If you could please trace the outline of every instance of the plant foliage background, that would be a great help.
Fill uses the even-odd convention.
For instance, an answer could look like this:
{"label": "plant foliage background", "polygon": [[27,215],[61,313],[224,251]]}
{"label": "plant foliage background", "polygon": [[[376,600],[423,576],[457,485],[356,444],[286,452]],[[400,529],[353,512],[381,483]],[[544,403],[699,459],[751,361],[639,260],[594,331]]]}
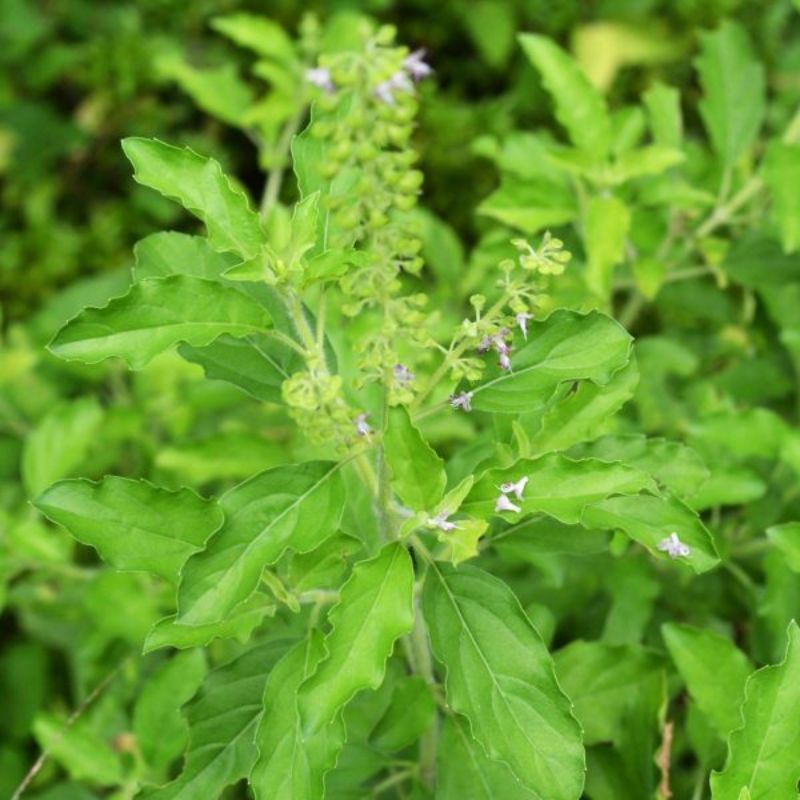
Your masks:
{"label": "plant foliage background", "polygon": [[[591,798],[796,799],[800,765],[800,372],[800,11],[788,0],[546,2],[519,0],[312,2],[6,0],[0,7],[0,302],[3,308],[0,359],[0,796],[66,800],[97,798]],[[408,56],[422,46],[433,76]]]}

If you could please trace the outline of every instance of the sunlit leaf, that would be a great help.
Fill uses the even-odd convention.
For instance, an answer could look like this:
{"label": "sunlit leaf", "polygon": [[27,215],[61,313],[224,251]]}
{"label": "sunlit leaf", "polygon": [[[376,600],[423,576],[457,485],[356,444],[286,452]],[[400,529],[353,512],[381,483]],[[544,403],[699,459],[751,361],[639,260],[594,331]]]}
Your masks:
{"label": "sunlit leaf", "polygon": [[547,406],[560,382],[586,379],[604,385],[629,361],[632,338],[615,320],[596,312],[584,315],[560,309],[543,320],[529,324],[528,341],[511,353],[512,370],[508,372],[494,366],[489,366],[486,379],[472,389],[473,395],[472,404],[476,409],[501,413],[530,413]]}
{"label": "sunlit leaf", "polygon": [[179,653],[163,664],[148,680],[136,701],[133,713],[133,729],[139,747],[148,765],[156,769],[167,767],[171,761],[182,753],[188,737],[188,724],[180,713],[180,708],[193,697],[206,674],[206,661],[203,651],[195,649]]}
{"label": "sunlit leaf", "polygon": [[104,308],[87,308],[60,330],[48,347],[54,354],[67,360],[76,360],[92,364],[114,356],[124,359],[132,369],[140,369],[157,355],[183,342],[198,346],[207,345],[223,334],[240,337],[258,334],[271,326],[270,316],[262,306],[235,290],[204,279],[176,275],[171,277],[147,279],[134,284],[125,296],[114,299]]}
{"label": "sunlit leaf", "polygon": [[172,491],[158,487],[146,481],[109,476],[96,483],[82,479],[61,481],[47,490],[35,500],[36,507],[50,519],[60,524],[82,543],[93,546],[105,561],[120,570],[148,571],[176,584],[180,569],[191,555],[201,550],[207,539],[222,525],[223,513],[214,501],[207,500],[187,489]]}
{"label": "sunlit leaf", "polygon": [[670,623],[662,627],[662,634],[670,655],[686,685],[691,697],[715,727],[722,739],[741,724],[740,708],[746,682],[753,669],[749,659],[726,637],[713,631],[676,623]]}
{"label": "sunlit leaf", "polygon": [[386,659],[390,656],[396,640],[411,630],[414,621],[413,604],[414,571],[410,556],[403,545],[396,543],[388,545],[373,559],[356,564],[350,577],[341,589],[339,601],[328,616],[332,630],[325,637],[326,656],[320,662],[315,672],[300,688],[299,701],[305,735],[316,733],[334,721],[339,712],[358,691],[369,688],[376,689],[383,680]]}
{"label": "sunlit leaf", "polygon": [[571,57],[549,38],[532,34],[520,34],[519,40],[524,52],[541,74],[543,84],[553,99],[557,119],[567,131],[574,144],[600,160],[607,154],[610,138],[610,122],[605,101]]}
{"label": "sunlit leaf", "polygon": [[741,792],[747,792],[751,798],[767,798],[777,800],[795,800],[800,772],[800,732],[796,723],[800,710],[800,629],[793,620],[788,629],[788,644],[784,660],[780,664],[764,667],[751,675],[745,685],[745,698],[741,708],[741,726],[730,734],[728,746],[728,757],[723,771],[713,773],[711,777],[712,797],[716,800],[742,797]]}
{"label": "sunlit leaf", "polygon": [[738,23],[727,20],[714,32],[701,35],[701,51],[695,62],[703,92],[700,110],[705,125],[715,149],[728,167],[732,166],[757,135],[763,121],[765,105],[765,79],[763,66],[755,60],[746,31]]}
{"label": "sunlit leaf", "polygon": [[240,188],[235,188],[224,174],[218,162],[200,155],[188,148],[178,148],[154,139],[128,138],[123,141],[123,150],[135,169],[134,177],[139,182],[178,202],[206,224],[210,241],[215,248],[236,253],[244,260],[256,257],[265,241],[265,237],[258,216],[251,208],[247,198]]}
{"label": "sunlit leaf", "polygon": [[384,446],[386,461],[392,473],[392,485],[401,500],[414,511],[432,510],[442,498],[446,483],[443,461],[424,439],[418,429],[413,425],[405,408],[397,407],[389,412],[387,429],[384,434]]}
{"label": "sunlit leaf", "polygon": [[186,715],[190,728],[190,740],[182,771],[178,778],[165,786],[142,794],[148,800],[194,800],[200,796],[218,797],[224,789],[248,775],[257,756],[255,735],[262,709],[262,696],[266,679],[272,666],[286,650],[288,645],[286,641],[274,641],[249,650],[231,662],[213,671],[205,682],[198,697],[187,707]]}
{"label": "sunlit leaf", "polygon": [[312,632],[310,638],[296,645],[276,664],[266,684],[263,699],[263,716],[255,735],[259,754],[249,779],[257,800],[321,800],[324,796],[324,775],[333,767],[345,741],[345,733],[340,714],[321,730],[309,735],[303,734],[298,705],[298,690],[303,681],[312,675],[325,654],[322,638],[317,632]]}
{"label": "sunlit leaf", "polygon": [[557,682],[549,653],[509,587],[497,578],[470,566],[454,567],[432,564],[426,578],[423,596],[423,607],[434,653],[446,670],[445,684],[448,701],[454,710],[467,718],[472,734],[490,757],[506,763],[523,786],[536,795],[554,800],[577,800],[581,795],[584,779],[584,757],[580,727],[571,712],[571,704]]}
{"label": "sunlit leaf", "polygon": [[344,492],[337,463],[319,461],[271,469],[233,488],[220,499],[226,522],[209,542],[205,550],[192,557],[183,569],[178,598],[179,622],[189,625],[204,625],[221,622],[257,589],[263,567],[273,563],[289,548],[297,552],[308,552],[318,546],[337,531],[344,504]]}

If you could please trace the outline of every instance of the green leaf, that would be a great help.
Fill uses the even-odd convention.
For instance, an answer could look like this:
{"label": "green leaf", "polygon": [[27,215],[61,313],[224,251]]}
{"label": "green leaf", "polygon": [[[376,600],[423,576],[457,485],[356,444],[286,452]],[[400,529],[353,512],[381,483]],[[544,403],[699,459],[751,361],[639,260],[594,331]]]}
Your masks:
{"label": "green leaf", "polygon": [[584,379],[600,384],[607,384],[616,372],[628,363],[633,339],[618,323],[597,311],[584,315],[565,310],[554,312],[543,321],[535,321],[529,325],[528,341],[511,354],[512,371],[508,372],[492,365],[487,370],[487,379],[473,388],[472,406],[479,410],[500,413],[531,413],[548,406],[560,382]]}
{"label": "green leaf", "polygon": [[649,121],[650,129],[657,145],[669,148],[681,148],[683,136],[683,124],[680,103],[680,92],[676,89],[660,83],[655,83],[644,93],[643,98]]}
{"label": "green leaf", "polygon": [[179,622],[188,625],[204,625],[221,622],[257,588],[263,568],[277,561],[287,548],[301,553],[311,551],[336,532],[342,515],[345,498],[338,463],[316,461],[268,470],[231,489],[219,501],[225,515],[225,524],[210,541],[205,550],[189,559],[183,570],[178,596]]}
{"label": "green leaf", "polygon": [[276,607],[267,595],[257,592],[237,607],[224,622],[196,626],[181,624],[177,619],[177,615],[172,615],[159,620],[151,629],[146,636],[142,652],[147,653],[165,647],[183,649],[207,646],[216,639],[235,639],[243,643],[248,641],[254,630],[261,624],[265,617],[275,615]]}
{"label": "green leaf", "polygon": [[247,113],[254,100],[254,95],[248,84],[243,80],[234,64],[228,63],[215,67],[197,68],[178,57],[168,55],[158,60],[159,71],[167,78],[174,80],[192,99],[198,107],[227,124],[241,128],[246,128]]}
{"label": "green leaf", "polygon": [[504,224],[518,229],[527,235],[532,236],[546,229],[570,223],[578,216],[578,208],[569,187],[561,183],[539,177],[534,180],[523,180],[516,177],[510,177],[503,180],[499,188],[487,197],[477,208],[477,213],[496,220]]}
{"label": "green leaf", "polygon": [[471,0],[467,6],[462,6],[456,12],[482,58],[490,67],[499,68],[505,66],[513,50],[516,27],[516,7],[508,0]]}
{"label": "green leaf", "polygon": [[740,708],[744,693],[745,682],[754,669],[748,658],[726,637],[713,631],[676,623],[670,623],[662,626],[662,634],[669,653],[693,700],[710,721],[723,739],[741,723]]}
{"label": "green leaf", "polygon": [[604,531],[588,531],[580,525],[569,525],[550,518],[533,518],[529,517],[504,529],[491,537],[492,546],[511,559],[515,559],[536,565],[540,563],[542,554],[589,555],[607,551],[610,535]]}
{"label": "green leaf", "polygon": [[757,135],[763,121],[765,108],[765,76],[763,66],[756,61],[745,29],[735,22],[726,19],[716,32],[701,34],[701,51],[695,62],[703,92],[703,99],[700,103],[700,112],[714,148],[728,167],[732,166]]}
{"label": "green leaf", "polygon": [[201,550],[207,539],[223,524],[223,513],[215,502],[202,498],[189,489],[170,491],[145,481],[108,476],[97,483],[83,479],[58,482],[37,498],[34,504],[48,518],[64,527],[79,541],[95,548],[105,561],[120,570],[148,571],[176,584],[181,567],[192,554]]}
{"label": "green leaf", "polygon": [[519,40],[524,52],[541,74],[544,87],[549,93],[555,105],[556,118],[567,131],[574,145],[590,154],[599,161],[607,155],[610,141],[610,121],[606,104],[602,96],[592,85],[573,59],[548,37],[531,34],[519,34]]}
{"label": "green leaf", "polygon": [[642,494],[637,496],[612,497],[587,507],[581,521],[590,528],[619,529],[644,546],[653,555],[663,559],[670,558],[667,554],[658,550],[658,544],[672,533],[677,533],[679,540],[690,547],[690,555],[675,561],[688,563],[695,572],[702,573],[714,568],[719,562],[719,557],[711,534],[696,514],[677,498]]}
{"label": "green leaf", "polygon": [[789,522],[772,526],[766,530],[767,538],[774,544],[784,557],[787,565],[795,572],[800,572],[800,522]]}
{"label": "green leaf", "polygon": [[213,671],[205,682],[200,694],[187,709],[186,716],[190,726],[190,742],[181,774],[177,779],[163,787],[144,793],[145,800],[196,800],[200,797],[219,797],[225,788],[248,775],[257,756],[255,735],[262,709],[262,696],[268,671],[286,649],[286,641],[273,641],[246,652],[231,662]]}
{"label": "green leaf", "polygon": [[339,600],[330,613],[329,619],[332,629],[325,639],[326,657],[321,661],[313,675],[301,686],[298,699],[305,735],[315,734],[334,721],[342,708],[362,689],[375,689],[382,683],[386,663],[398,638],[411,630],[414,623],[413,599],[414,571],[410,557],[403,544],[393,543],[386,546],[372,559],[356,564],[350,577],[341,590]]}
{"label": "green leaf", "polygon": [[773,140],[769,145],[764,163],[763,177],[772,197],[774,215],[777,222],[784,253],[795,253],[800,247],[800,192],[796,189],[800,183],[800,144],[788,144]]}
{"label": "green leaf", "polygon": [[784,253],[777,242],[759,233],[750,233],[735,241],[730,248],[722,264],[724,271],[736,281],[746,287],[763,290],[770,289],[786,290],[787,284],[800,281],[800,255],[793,253]]}
{"label": "green leaf", "polygon": [[[239,338],[223,334],[208,345],[199,348],[186,344],[179,345],[179,353],[184,359],[200,365],[208,378],[231,383],[258,399],[282,404],[281,384],[303,364],[302,356],[286,344],[267,334],[258,333]],[[150,235],[135,245],[136,264],[133,272],[137,280],[178,274],[224,282],[223,274],[238,262],[233,255],[214,251],[206,238],[171,232]],[[267,286],[242,286],[239,290],[266,308],[275,326],[291,337],[294,333],[281,301]]]}
{"label": "green leaf", "polygon": [[235,252],[245,261],[257,256],[266,240],[257,214],[251,209],[248,199],[241,189],[234,188],[217,161],[202,156],[187,148],[178,148],[154,139],[128,138],[122,144],[124,152],[135,168],[134,176],[137,181],[178,202],[207,225],[210,243],[218,250]]}
{"label": "green leaf", "polygon": [[619,370],[606,385],[583,382],[563,400],[550,408],[543,416],[539,430],[531,437],[530,446],[532,456],[553,451],[564,450],[590,437],[632,397],[639,381],[639,371],[635,360],[631,360],[628,365]]}
{"label": "green leaf", "polygon": [[370,743],[381,750],[390,751],[401,750],[417,741],[434,722],[436,707],[430,688],[420,676],[403,676],[394,688],[389,705],[370,735]]}
{"label": "green leaf", "polygon": [[436,796],[437,800],[503,800],[536,800],[541,796],[528,790],[520,784],[507,765],[487,757],[481,745],[473,738],[463,717],[453,715],[446,717],[440,735],[437,754],[437,779]]}
{"label": "green leaf", "polygon": [[88,308],[62,328],[50,344],[48,349],[61,358],[93,364],[114,356],[122,358],[132,369],[140,369],[156,356],[182,342],[198,346],[207,345],[222,334],[242,337],[258,333],[272,325],[265,308],[236,290],[208,280],[176,275],[171,277],[143,280],[133,285],[125,296],[114,299],[104,308]]}
{"label": "green leaf", "polygon": [[444,468],[444,462],[424,439],[419,431],[413,424],[406,409],[402,406],[391,409],[388,418],[388,422],[383,441],[386,461],[392,473],[392,486],[402,502],[415,511],[430,511],[442,499],[447,480]]}
{"label": "green leaf", "polygon": [[92,785],[103,786],[115,786],[123,781],[124,772],[120,756],[87,722],[80,720],[69,728],[66,720],[51,714],[41,714],[35,720],[32,727],[33,734],[42,750],[47,752],[52,759],[63,766],[72,778],[88,782]]}
{"label": "green leaf", "polygon": [[256,734],[259,755],[249,778],[256,800],[321,800],[324,796],[324,775],[333,767],[345,741],[345,731],[340,715],[318,732],[304,737],[298,707],[298,690],[303,681],[312,675],[325,654],[321,635],[313,629],[310,638],[294,646],[276,665],[269,676],[263,695],[263,715]]}
{"label": "green leaf", "polygon": [[448,223],[428,210],[418,207],[411,212],[412,224],[422,242],[422,257],[440,282],[446,285],[452,281],[458,280],[463,273],[465,262],[465,250],[458,233]]}
{"label": "green leaf", "polygon": [[570,455],[597,459],[610,462],[621,462],[646,472],[655,478],[658,483],[683,498],[691,497],[700,489],[710,475],[709,470],[696,451],[684,444],[636,434],[614,436],[607,436],[571,451]]}
{"label": "green leaf", "polygon": [[728,757],[723,771],[711,773],[712,797],[717,800],[739,797],[745,789],[753,799],[762,798],[772,800],[797,800],[797,783],[800,778],[800,731],[796,722],[800,716],[800,629],[793,620],[788,627],[788,644],[784,660],[779,664],[762,668],[751,675],[745,685],[745,698],[741,708],[741,727],[731,733],[728,745]]}
{"label": "green leaf", "polygon": [[645,176],[653,176],[661,174],[672,167],[682,163],[685,159],[684,153],[676,148],[657,145],[650,145],[625,152],[617,158],[607,174],[610,182],[618,184],[637,178]]}
{"label": "green leaf", "polygon": [[302,363],[302,356],[294,350],[264,334],[256,334],[241,338],[225,335],[221,336],[207,346],[200,348],[180,344],[179,354],[188,361],[200,365],[209,379],[221,380],[235,385],[257,399],[274,403],[284,403],[280,387]]}
{"label": "green leaf", "polygon": [[188,738],[188,726],[179,709],[192,698],[202,682],[207,671],[205,656],[202,650],[190,650],[178,654],[161,665],[159,669],[149,677],[137,699],[133,712],[133,730],[138,746],[148,765],[156,770],[165,768],[182,753]]}
{"label": "green leaf", "polygon": [[284,462],[286,458],[285,448],[279,443],[245,430],[218,433],[202,439],[160,449],[154,460],[155,467],[177,477],[179,481],[194,484],[204,484],[217,480],[242,480]]}
{"label": "green leaf", "polygon": [[[499,486],[504,483],[516,483],[524,478],[528,478],[520,499],[512,494],[508,497],[520,508],[523,514],[543,513],[569,524],[580,522],[587,506],[614,495],[636,494],[643,490],[655,488],[652,479],[641,471],[622,464],[608,463],[592,459],[576,460],[554,453],[535,459],[523,459],[508,468],[490,470],[477,481],[461,510],[483,519],[500,513],[495,511],[495,503],[500,494]],[[509,515],[515,512],[501,512]]]}
{"label": "green leaf", "polygon": [[136,281],[151,278],[160,278],[178,274],[211,280],[218,280],[224,271],[237,262],[232,254],[220,253],[213,249],[206,238],[172,231],[166,231],[153,234],[141,240],[134,245],[135,265],[133,270]]}
{"label": "green leaf", "polygon": [[290,225],[288,241],[272,242],[264,248],[268,258],[250,260],[228,270],[224,276],[231,280],[260,281],[274,282],[275,276],[282,277],[296,270],[307,252],[315,246],[319,211],[320,191],[315,191],[304,198],[294,206],[293,214]]}
{"label": "green leaf", "polygon": [[36,496],[55,481],[68,475],[81,466],[95,441],[104,416],[103,411],[95,399],[89,397],[58,405],[44,417],[26,439],[23,447],[21,466],[23,483],[29,496]]}
{"label": "green leaf", "polygon": [[351,558],[363,548],[363,543],[356,537],[342,532],[331,537],[318,547],[306,554],[294,554],[287,568],[287,577],[289,584],[295,592],[300,592],[323,588],[337,588]]}
{"label": "green leaf", "polygon": [[631,217],[628,207],[621,201],[612,195],[598,195],[590,198],[586,212],[585,239],[587,254],[586,280],[590,289],[602,298],[608,297],[612,287],[614,267],[624,258],[625,248]]}
{"label": "green leaf", "polygon": [[593,21],[577,24],[570,34],[570,44],[576,60],[596,87],[604,93],[610,92],[619,71],[628,65],[652,65],[676,60],[685,48],[682,38],[671,35],[670,30],[657,19],[634,15],[616,20],[613,15],[599,14]]}
{"label": "green leaf", "polygon": [[259,55],[272,60],[290,63],[296,61],[294,45],[291,39],[279,24],[263,16],[246,13],[236,13],[213,18],[210,27],[226,36],[239,46],[251,49]]}
{"label": "green leaf", "polygon": [[361,267],[367,265],[370,257],[367,252],[350,249],[329,249],[324,252],[320,253],[309,260],[304,271],[302,285],[307,286],[316,283],[336,279],[350,272],[351,267]]}
{"label": "green leaf", "polygon": [[456,528],[450,531],[438,531],[437,536],[438,540],[444,545],[441,557],[455,565],[477,556],[479,552],[479,542],[489,526],[486,520],[466,519],[458,519]]}
{"label": "green leaf", "polygon": [[577,800],[581,795],[584,779],[584,758],[580,727],[571,712],[570,701],[558,685],[549,653],[510,588],[497,578],[470,566],[454,568],[444,564],[430,564],[423,592],[423,608],[435,656],[446,668],[445,686],[448,701],[454,711],[467,717],[473,735],[490,757],[507,763],[522,785],[537,796],[554,800]]}
{"label": "green leaf", "polygon": [[638,687],[657,677],[664,669],[663,659],[652,651],[635,645],[611,645],[599,642],[575,641],[554,654],[555,667],[559,682],[574,704],[574,711],[583,729],[586,745],[617,740],[621,735],[626,713],[635,703]]}

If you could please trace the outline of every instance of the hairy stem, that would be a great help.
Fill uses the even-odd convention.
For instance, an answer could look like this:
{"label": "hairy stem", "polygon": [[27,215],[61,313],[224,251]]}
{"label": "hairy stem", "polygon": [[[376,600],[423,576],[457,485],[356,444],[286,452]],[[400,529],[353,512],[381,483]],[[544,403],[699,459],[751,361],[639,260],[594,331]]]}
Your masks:
{"label": "hairy stem", "polygon": [[286,124],[277,143],[273,166],[269,170],[260,205],[260,214],[263,220],[267,220],[273,208],[278,201],[288,160],[292,141],[306,117],[308,106],[303,102],[298,102],[299,110]]}
{"label": "hairy stem", "polygon": [[[465,340],[458,345],[449,349],[443,361],[430,378],[424,390],[416,397],[409,410],[412,415],[418,409],[447,374],[453,365],[469,347],[469,343]],[[511,294],[507,290],[483,317],[484,321],[492,322],[507,304],[511,298]]]}

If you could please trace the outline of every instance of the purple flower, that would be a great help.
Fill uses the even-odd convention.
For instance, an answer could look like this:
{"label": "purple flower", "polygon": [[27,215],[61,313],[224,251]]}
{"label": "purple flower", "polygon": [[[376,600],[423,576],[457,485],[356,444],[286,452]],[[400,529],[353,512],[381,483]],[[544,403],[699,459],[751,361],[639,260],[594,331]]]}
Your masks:
{"label": "purple flower", "polygon": [[521,512],[521,508],[513,503],[506,494],[503,493],[496,499],[495,512],[506,511],[511,511],[517,513]]}
{"label": "purple flower", "polygon": [[689,546],[683,543],[674,531],[669,536],[661,540],[657,545],[657,549],[668,554],[670,558],[687,557],[691,554],[691,550]]}
{"label": "purple flower", "polygon": [[306,70],[305,75],[306,80],[311,84],[316,87],[330,93],[336,90],[330,71],[326,68],[321,67],[311,68]]}
{"label": "purple flower", "polygon": [[424,59],[426,53],[425,49],[418,49],[405,58],[403,64],[404,68],[415,81],[419,81],[429,76],[433,73],[433,69]]}
{"label": "purple flower", "polygon": [[396,381],[401,385],[405,385],[413,381],[415,377],[414,373],[409,370],[405,365],[398,363],[393,367],[393,374]]}
{"label": "purple flower", "polygon": [[484,354],[488,352],[491,348],[492,344],[492,339],[488,336],[484,336],[479,343],[476,351],[480,354]]}
{"label": "purple flower", "polygon": [[465,391],[460,393],[451,395],[449,399],[450,406],[455,409],[460,408],[466,412],[472,411],[471,400],[474,393]]}
{"label": "purple flower", "polygon": [[395,92],[413,92],[413,85],[407,74],[402,69],[393,75],[387,80],[379,84],[375,87],[374,92],[377,98],[386,104],[391,106],[396,105]]}
{"label": "purple flower", "polygon": [[533,315],[525,312],[518,312],[515,318],[516,322],[523,334],[526,341],[527,339],[527,320],[533,319]]}
{"label": "purple flower", "polygon": [[429,525],[445,532],[449,532],[459,527],[456,523],[450,522],[447,518],[448,515],[446,511],[440,511],[436,516],[429,519]]}
{"label": "purple flower", "polygon": [[501,492],[504,494],[514,494],[518,500],[522,501],[524,490],[529,480],[528,476],[524,476],[515,482],[505,482],[499,487]]}
{"label": "purple flower", "polygon": [[510,372],[512,369],[511,361],[508,353],[511,351],[507,348],[499,353],[498,364],[502,369]]}
{"label": "purple flower", "polygon": [[369,437],[372,432],[372,428],[367,422],[368,413],[362,412],[355,418],[354,423],[359,436],[364,437]]}

